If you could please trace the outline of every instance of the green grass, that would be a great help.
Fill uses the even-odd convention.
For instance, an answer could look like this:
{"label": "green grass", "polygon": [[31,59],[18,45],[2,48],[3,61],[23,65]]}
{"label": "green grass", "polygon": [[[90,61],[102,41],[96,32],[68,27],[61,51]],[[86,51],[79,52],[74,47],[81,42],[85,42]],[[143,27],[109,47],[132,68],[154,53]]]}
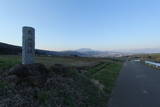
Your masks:
{"label": "green grass", "polygon": [[48,66],[50,66],[54,64],[62,64],[68,66],[74,66],[78,67],[89,66],[93,66],[99,63],[100,62],[107,60],[104,58],[90,58],[76,57],[56,57],[58,56],[54,57],[49,57],[43,56],[45,57],[36,57],[36,61],[40,63],[42,63]]}
{"label": "green grass", "polygon": [[[55,97],[56,98],[62,98],[63,103],[69,105],[69,107],[75,107],[78,100],[74,100],[77,99],[76,96],[83,96],[79,98],[81,99],[85,99],[87,100],[83,101],[84,105],[93,105],[91,106],[86,106],[89,107],[102,107],[106,105],[108,99],[108,95],[110,95],[115,84],[115,82],[119,73],[121,69],[123,61],[104,58],[92,58],[72,57],[57,57],[39,56],[41,57],[36,57],[36,62],[44,64],[48,67],[49,67],[55,64],[62,64],[66,66],[77,67],[83,67],[86,72],[79,74],[76,70],[70,74],[70,72],[66,72],[68,73],[66,80],[62,81],[58,81],[56,86],[58,86],[56,89],[56,87],[49,91],[47,90],[43,90],[39,93],[38,94],[38,98],[39,102],[43,103],[44,105],[51,104],[50,100],[51,100],[54,95]],[[20,64],[21,62],[21,58],[20,56],[8,55],[0,55],[0,69],[8,69],[16,64]],[[3,87],[7,86],[6,83],[0,81],[0,87]],[[103,90],[96,86],[98,85],[103,86]],[[97,84],[93,82],[98,81]],[[58,87],[63,87],[61,89]],[[56,100],[57,102],[61,100]],[[91,81],[94,80],[96,81]],[[55,100],[54,98],[53,101]],[[83,103],[82,106],[83,107]]]}
{"label": "green grass", "polygon": [[101,85],[102,84],[104,87],[104,91],[107,93],[111,93],[114,86],[115,86],[115,82],[120,71],[122,66],[122,62],[118,61],[115,62],[114,60],[113,62],[107,63],[103,63],[99,65],[94,67],[95,68],[91,68],[86,74],[89,78],[99,81]]}
{"label": "green grass", "polygon": [[45,105],[47,105],[47,100],[48,102],[50,92],[48,91],[41,91],[40,93],[39,91],[37,98],[39,101],[40,102]]}
{"label": "green grass", "polygon": [[[113,88],[113,83],[117,76],[120,70],[122,63],[121,61],[109,59],[103,58],[87,58],[77,57],[79,58],[73,57],[52,57],[42,56],[40,57],[36,57],[36,62],[45,64],[47,66],[52,66],[54,64],[62,64],[67,66],[82,67],[86,67],[91,68],[84,74],[89,78],[98,80],[100,83],[104,84],[107,89],[105,90],[110,91],[111,89],[112,86]],[[21,62],[21,58],[20,56],[10,55],[0,55],[0,69],[7,69],[17,64],[20,64]]]}
{"label": "green grass", "polygon": [[[51,57],[47,56],[39,56],[34,59],[37,61],[35,62],[44,64],[49,67],[55,64],[62,64],[67,66],[80,67],[91,67],[96,65],[101,62],[103,62],[107,60],[106,58],[91,58],[75,57],[61,57],[55,56]],[[0,55],[0,69],[6,69],[11,67],[15,65],[16,64],[20,64],[21,62],[21,56],[11,55]]]}
{"label": "green grass", "polygon": [[10,68],[15,65],[21,63],[20,58],[19,56],[5,55],[0,55],[0,69],[6,69]]}
{"label": "green grass", "polygon": [[[93,58],[73,57],[52,57],[43,56],[39,57],[36,57],[36,62],[45,64],[47,66],[52,66],[54,64],[62,64],[67,66],[82,67],[86,67],[86,65],[89,69],[87,70],[89,71],[84,74],[91,79],[93,79],[97,80],[101,83],[106,87],[105,90],[107,92],[111,92],[113,85],[114,87],[114,82],[117,77],[119,72],[121,68],[122,62],[118,60],[114,60],[105,58]],[[21,63],[21,58],[20,56],[10,55],[0,55],[0,69],[6,69],[10,68],[15,65]]]}
{"label": "green grass", "polygon": [[86,74],[89,78],[90,77],[97,72],[105,68],[107,64],[109,64],[111,63],[103,62],[96,65],[96,66],[88,70],[88,72],[86,72]]}
{"label": "green grass", "polygon": [[[70,73],[65,76],[61,77],[60,74],[54,74],[52,78],[54,78],[54,84],[55,85],[53,89],[52,86],[49,88],[45,88],[38,93],[38,101],[44,105],[44,107],[50,107],[54,106],[55,107],[59,107],[60,105],[66,107],[106,107],[108,98],[108,96],[107,96],[94,85],[90,80],[90,79],[85,76],[80,74],[77,72],[73,70],[67,72],[65,73]],[[58,80],[59,75],[61,78],[61,79],[59,78]],[[50,72],[55,72],[51,70]],[[56,77],[57,79],[55,79]],[[56,105],[57,104],[59,105]],[[67,106],[64,106],[65,105]]]}
{"label": "green grass", "polygon": [[0,89],[5,89],[9,87],[9,84],[7,82],[0,80]]}

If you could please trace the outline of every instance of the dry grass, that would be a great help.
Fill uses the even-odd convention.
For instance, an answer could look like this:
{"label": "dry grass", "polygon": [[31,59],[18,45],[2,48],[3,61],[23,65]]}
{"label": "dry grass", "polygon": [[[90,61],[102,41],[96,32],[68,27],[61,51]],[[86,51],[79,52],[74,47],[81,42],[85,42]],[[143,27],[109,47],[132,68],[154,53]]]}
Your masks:
{"label": "dry grass", "polygon": [[[39,63],[45,64],[48,68],[49,67],[55,64],[61,64],[66,66],[81,67],[91,67],[96,65],[101,62],[106,62],[107,60],[109,61],[108,59],[102,58],[91,58],[75,57],[66,57],[52,56],[54,57],[46,56],[39,56],[35,58],[36,62]],[[0,68],[8,68],[14,66],[16,64],[22,63],[21,62],[21,56],[11,55],[0,55]]]}

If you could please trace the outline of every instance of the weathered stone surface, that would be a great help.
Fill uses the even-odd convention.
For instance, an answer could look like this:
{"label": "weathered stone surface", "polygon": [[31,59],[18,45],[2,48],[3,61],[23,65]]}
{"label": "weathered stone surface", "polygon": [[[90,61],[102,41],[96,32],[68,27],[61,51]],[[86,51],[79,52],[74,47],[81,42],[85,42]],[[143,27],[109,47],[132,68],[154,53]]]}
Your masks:
{"label": "weathered stone surface", "polygon": [[23,42],[22,46],[23,44],[22,49],[22,64],[33,64],[34,62],[35,48],[35,29],[31,27],[23,27],[23,32],[22,30],[23,34]]}

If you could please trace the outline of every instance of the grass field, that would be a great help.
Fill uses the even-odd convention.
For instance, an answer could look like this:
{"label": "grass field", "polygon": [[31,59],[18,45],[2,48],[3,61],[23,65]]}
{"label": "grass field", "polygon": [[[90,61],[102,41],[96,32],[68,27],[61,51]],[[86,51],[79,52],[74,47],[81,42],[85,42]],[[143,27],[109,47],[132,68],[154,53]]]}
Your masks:
{"label": "grass field", "polygon": [[[63,83],[69,87],[71,87],[68,89],[63,89],[59,90],[59,88],[56,89],[56,90],[58,94],[61,90],[62,91],[65,93],[67,92],[71,93],[73,92],[69,90],[71,89],[76,92],[79,93],[71,88],[73,87],[75,87],[76,91],[77,90],[80,88],[80,93],[82,94],[87,94],[85,95],[90,97],[88,98],[87,98],[90,104],[86,107],[91,107],[89,106],[93,105],[96,107],[101,107],[105,106],[110,96],[116,80],[121,69],[123,62],[123,61],[113,59],[105,58],[93,58],[73,57],[55,57],[43,56],[39,56],[41,57],[36,57],[36,62],[39,63],[45,64],[49,69],[51,65],[57,64],[61,64],[68,67],[68,66],[71,67],[76,68],[74,72],[78,71],[80,67],[83,72],[76,72],[79,74],[73,74],[76,76],[69,76],[70,78],[61,77],[64,78],[71,82],[70,83],[66,82],[67,83]],[[21,58],[20,56],[10,55],[0,55],[0,69],[3,70],[5,69],[6,70],[17,64],[20,64],[21,62]],[[72,103],[76,104],[77,103],[73,103],[77,100],[70,99],[69,102]],[[75,77],[75,81],[70,81],[70,80],[74,79]],[[57,97],[61,97],[64,98],[61,95]],[[97,88],[90,88],[92,87],[96,86],[95,87]],[[81,92],[81,90],[87,90]],[[82,97],[86,97],[84,96],[82,95]],[[44,99],[46,99],[45,96]],[[84,103],[87,104],[87,103],[88,102]],[[77,107],[75,106],[74,106],[72,107]],[[71,85],[72,85],[74,86],[70,86]],[[102,94],[97,94],[100,93]],[[43,100],[43,95],[42,98]],[[78,75],[78,79],[77,77]]]}
{"label": "grass field", "polygon": [[113,88],[115,84],[115,82],[117,78],[122,66],[122,62],[120,61],[113,61],[109,62],[105,62],[98,65],[88,70],[90,71],[86,72],[86,75],[90,78],[96,82],[98,82],[99,85],[100,83],[100,88],[102,88],[105,92],[110,94],[111,93]]}
{"label": "grass field", "polygon": [[7,55],[0,55],[0,69],[6,69],[10,68],[15,65],[18,64],[22,63],[21,62],[20,58],[21,59],[19,56]]}
{"label": "grass field", "polygon": [[[66,66],[82,67],[86,66],[89,67],[87,66],[92,66],[96,65],[101,62],[109,61],[108,59],[102,58],[91,58],[75,57],[62,57],[56,56],[52,57],[46,56],[39,56],[41,57],[36,57],[35,59],[37,64],[38,63],[42,63],[49,67],[50,66],[56,64],[62,64]],[[20,64],[21,62],[21,56],[9,55],[0,55],[0,68],[9,68],[15,65],[16,64]]]}
{"label": "grass field", "polygon": [[[84,68],[87,72],[84,73],[85,75],[91,79],[97,80],[98,81],[103,84],[106,88],[105,87],[105,91],[110,92],[111,92],[113,85],[114,87],[114,82],[117,77],[122,65],[122,62],[120,61],[110,59],[106,58],[92,58],[74,57],[56,57],[58,56],[52,57],[46,56],[42,56],[40,57],[36,57],[36,62],[38,63],[42,63],[49,67],[55,64],[61,64],[66,66],[79,67]],[[21,58],[20,56],[10,55],[0,55],[0,69],[7,69],[17,64],[20,64],[21,62]],[[158,56],[157,54],[156,56]]]}
{"label": "grass field", "polygon": [[[87,67],[89,66],[93,66],[101,62],[104,62],[108,60],[104,58],[89,58],[73,57],[61,57],[57,56],[53,57],[44,56],[40,56],[35,58],[37,64],[38,63],[42,63],[49,67],[52,65],[57,64],[62,64],[66,66],[82,67],[87,66]],[[20,64],[21,62],[21,56],[9,55],[0,55],[0,68],[5,69],[5,68],[9,68],[17,64]]]}
{"label": "grass field", "polygon": [[159,62],[160,62],[160,54],[151,54],[145,57],[147,58],[154,61]]}
{"label": "grass field", "polygon": [[160,54],[158,53],[154,53],[156,54],[146,54],[136,55],[132,57],[137,57],[143,60],[147,60],[156,62],[160,62]]}

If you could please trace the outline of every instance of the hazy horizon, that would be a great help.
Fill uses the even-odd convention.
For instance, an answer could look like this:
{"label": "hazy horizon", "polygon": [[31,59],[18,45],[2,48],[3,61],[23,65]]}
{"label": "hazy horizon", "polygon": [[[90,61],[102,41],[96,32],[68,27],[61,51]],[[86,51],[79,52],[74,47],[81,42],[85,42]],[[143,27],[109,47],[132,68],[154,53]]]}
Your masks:
{"label": "hazy horizon", "polygon": [[36,48],[56,51],[69,50],[74,50],[82,48],[90,48],[96,50],[105,50],[103,51],[112,50],[132,50],[137,49],[156,48],[160,48],[160,19],[160,5],[159,7],[160,1],[156,0],[93,0],[44,0],[30,0],[24,1],[16,0],[12,1],[8,0],[0,0],[0,21],[1,25],[0,34],[1,42],[17,45],[21,46],[22,40],[22,26],[30,26],[36,28]]}

